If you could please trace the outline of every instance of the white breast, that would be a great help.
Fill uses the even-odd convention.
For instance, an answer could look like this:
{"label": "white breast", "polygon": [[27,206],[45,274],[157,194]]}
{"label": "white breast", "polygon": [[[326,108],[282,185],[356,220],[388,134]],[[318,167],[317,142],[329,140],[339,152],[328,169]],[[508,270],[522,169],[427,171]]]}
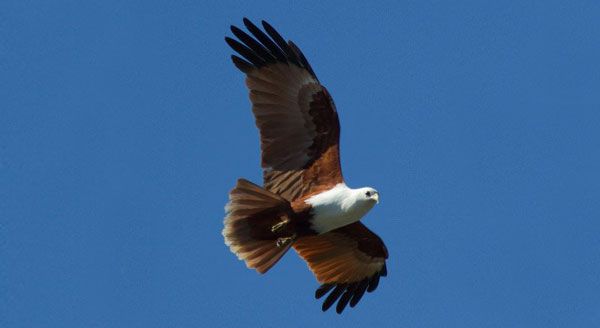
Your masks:
{"label": "white breast", "polygon": [[305,201],[312,206],[313,211],[312,229],[319,233],[324,233],[349,224],[360,220],[373,206],[375,202],[363,201],[362,194],[357,194],[357,191],[348,187],[343,183],[337,185],[333,188],[322,193],[314,195]]}

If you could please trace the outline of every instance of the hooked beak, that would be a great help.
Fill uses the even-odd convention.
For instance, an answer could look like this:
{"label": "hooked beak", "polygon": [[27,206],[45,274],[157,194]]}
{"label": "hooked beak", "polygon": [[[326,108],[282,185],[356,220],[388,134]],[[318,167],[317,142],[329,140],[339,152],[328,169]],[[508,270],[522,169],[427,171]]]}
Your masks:
{"label": "hooked beak", "polygon": [[376,202],[378,205],[379,201],[379,194],[377,193],[375,193],[372,197]]}

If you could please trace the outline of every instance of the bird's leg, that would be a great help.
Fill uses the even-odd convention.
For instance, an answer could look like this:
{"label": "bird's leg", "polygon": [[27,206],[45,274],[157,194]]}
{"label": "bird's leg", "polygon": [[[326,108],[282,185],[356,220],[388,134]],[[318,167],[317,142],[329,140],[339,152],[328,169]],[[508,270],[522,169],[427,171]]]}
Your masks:
{"label": "bird's leg", "polygon": [[284,217],[282,221],[276,224],[271,227],[271,231],[274,233],[281,229],[282,228],[289,223],[290,219],[286,216],[287,217]]}
{"label": "bird's leg", "polygon": [[292,236],[288,237],[281,237],[277,239],[276,244],[278,248],[284,247],[293,242],[296,240],[297,234],[294,233]]}

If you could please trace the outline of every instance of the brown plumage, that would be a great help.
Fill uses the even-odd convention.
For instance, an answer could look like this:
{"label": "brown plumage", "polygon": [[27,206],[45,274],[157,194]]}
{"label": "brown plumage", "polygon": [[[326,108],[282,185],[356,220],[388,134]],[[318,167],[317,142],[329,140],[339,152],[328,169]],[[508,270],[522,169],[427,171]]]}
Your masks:
{"label": "brown plumage", "polygon": [[[343,291],[344,295],[348,295],[346,299],[342,297],[336,311],[342,312],[348,300],[353,308],[366,290],[373,291],[377,286],[380,276],[387,276],[385,261],[388,257],[387,249],[380,238],[359,222],[351,224],[323,234],[301,238],[293,244],[294,248],[307,263],[317,279],[323,286],[316,292],[316,298],[324,296],[318,292],[336,286]],[[323,304],[323,311],[327,310],[335,301],[337,296],[342,296],[342,294],[331,294]]]}
{"label": "brown plumage", "polygon": [[[372,291],[377,287],[380,277],[388,274],[385,263],[388,253],[381,239],[358,221],[378,199],[378,193],[371,189],[364,196],[362,189],[351,190],[345,186],[341,171],[339,148],[340,127],[336,107],[327,89],[321,85],[312,68],[298,47],[291,41],[286,42],[272,26],[263,21],[264,32],[246,18],[244,24],[251,35],[232,25],[231,31],[240,41],[226,37],[226,42],[242,57],[232,56],[233,64],[245,74],[256,124],[259,130],[264,189],[241,178],[230,193],[223,233],[227,245],[248,267],[263,273],[270,269],[292,246],[307,263],[322,286],[316,292],[317,299],[331,292],[322,305],[325,311],[337,301],[336,312],[341,313],[347,305],[355,306],[366,291]],[[348,216],[348,222],[332,227],[333,221],[322,219],[328,215],[327,202],[342,201],[347,198],[354,201],[352,211],[339,213]]]}
{"label": "brown plumage", "polygon": [[260,273],[266,273],[287,251],[292,244],[288,244],[283,247],[277,247],[276,241],[280,236],[270,231],[271,227],[279,222],[290,218],[293,214],[290,204],[285,199],[262,188],[244,179],[240,179],[229,195],[230,200],[226,208],[227,216],[226,227],[223,231],[226,243],[239,259],[244,260],[249,268],[255,269]]}

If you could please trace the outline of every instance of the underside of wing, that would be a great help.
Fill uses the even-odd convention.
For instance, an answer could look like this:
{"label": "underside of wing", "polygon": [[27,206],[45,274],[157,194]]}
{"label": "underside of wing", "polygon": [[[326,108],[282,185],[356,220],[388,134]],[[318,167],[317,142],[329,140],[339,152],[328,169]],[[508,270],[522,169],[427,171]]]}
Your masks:
{"label": "underside of wing", "polygon": [[297,240],[293,246],[298,253],[306,262],[317,279],[322,285],[316,292],[316,297],[320,298],[329,293],[322,306],[323,311],[327,310],[337,301],[336,311],[340,314],[349,303],[352,308],[359,302],[365,292],[372,292],[377,288],[380,277],[387,275],[386,261],[388,253],[383,241],[360,222],[356,222],[347,226],[320,235],[304,237]]}
{"label": "underside of wing", "polygon": [[233,55],[232,60],[239,69],[247,75],[246,83],[250,91],[250,97],[257,126],[260,132],[261,156],[265,188],[291,201],[309,193],[327,189],[343,181],[340,165],[339,152],[339,138],[340,130],[338,116],[332,99],[328,92],[319,82],[312,68],[298,47],[292,41],[286,42],[272,26],[263,21],[264,32],[246,18],[244,24],[251,35],[234,26],[230,28],[239,41],[229,38],[225,40],[241,57]]}

